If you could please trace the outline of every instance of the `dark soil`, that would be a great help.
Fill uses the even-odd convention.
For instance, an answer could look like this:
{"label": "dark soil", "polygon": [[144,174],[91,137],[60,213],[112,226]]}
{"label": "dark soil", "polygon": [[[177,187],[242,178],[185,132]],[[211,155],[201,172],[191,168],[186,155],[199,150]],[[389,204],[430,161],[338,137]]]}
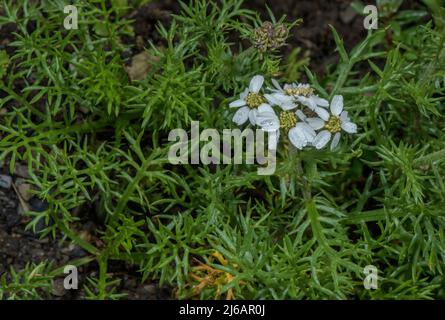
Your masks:
{"label": "dark soil", "polygon": [[[245,2],[245,6],[260,11],[265,21],[269,18],[265,6],[266,2],[278,18],[285,13],[290,21],[299,18],[303,18],[303,23],[292,31],[287,52],[294,47],[302,47],[302,53],[307,52],[311,55],[310,68],[320,75],[324,72],[327,65],[334,64],[337,60],[337,55],[334,51],[335,46],[329,24],[333,25],[344,39],[345,47],[349,50],[367,35],[362,25],[363,19],[349,9],[350,0],[336,0],[330,1],[322,0],[310,1],[278,0],[268,1],[254,0]],[[42,239],[31,231],[26,231],[25,227],[30,218],[23,215],[20,209],[17,197],[13,189],[0,189],[0,275],[8,271],[10,267],[20,270],[24,268],[27,263],[33,262],[50,261],[57,267],[64,266],[70,261],[85,256],[85,252],[79,247],[60,241],[60,237],[55,239],[49,237]],[[179,6],[177,1],[170,0],[162,1],[156,0],[129,14],[129,18],[134,19],[134,30],[136,35],[135,39],[123,39],[124,42],[134,46],[132,51],[137,52],[142,50],[149,40],[158,43],[162,42],[154,26],[161,21],[166,27],[170,23],[172,13],[179,13]],[[109,273],[119,274],[118,278],[122,279],[118,293],[128,293],[127,299],[160,299],[171,298],[170,290],[164,288],[160,289],[156,283],[140,284],[140,277],[135,267],[124,263],[111,263]],[[63,288],[63,279],[55,280],[53,299],[84,299],[84,290],[66,292]],[[11,33],[14,29],[14,25],[9,25],[0,30],[0,49],[6,49],[10,55],[12,48],[7,46],[11,39]],[[85,283],[85,276],[97,276],[98,267],[93,262],[86,266],[79,269],[80,287]],[[412,7],[417,4],[412,0],[404,2],[404,7]],[[5,173],[6,169],[0,167],[0,173]]]}
{"label": "dark soil", "polygon": [[[74,260],[87,256],[86,252],[81,248],[75,245],[60,241],[61,235],[56,238],[46,237],[42,239],[32,231],[24,230],[30,219],[24,215],[17,196],[13,188],[8,189],[0,188],[0,276],[11,269],[22,270],[27,263],[35,263],[46,262],[58,267],[64,266]],[[141,284],[139,276],[135,267],[124,263],[111,261],[108,268],[109,273],[118,275],[121,281],[117,289],[118,292],[127,294],[128,299],[169,299],[169,290],[165,288],[159,288],[156,283]],[[83,299],[85,295],[84,289],[67,291],[63,287],[63,277],[55,279],[52,299]],[[82,288],[86,277],[97,277],[98,266],[93,263],[78,268],[80,288]],[[42,203],[34,198],[29,201],[30,208],[37,211],[42,209]],[[42,229],[44,225],[38,225],[37,230]],[[21,178],[15,175],[16,180]]]}

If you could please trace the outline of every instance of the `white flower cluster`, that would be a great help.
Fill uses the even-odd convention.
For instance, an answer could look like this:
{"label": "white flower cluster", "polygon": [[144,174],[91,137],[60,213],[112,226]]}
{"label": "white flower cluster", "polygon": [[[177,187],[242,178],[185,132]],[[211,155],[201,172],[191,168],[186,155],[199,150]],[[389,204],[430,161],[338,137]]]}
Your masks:
{"label": "white flower cluster", "polygon": [[[261,92],[264,82],[264,76],[256,75],[251,79],[249,87],[241,94],[239,99],[230,103],[230,107],[239,108],[233,116],[233,121],[238,125],[242,125],[249,120],[251,124],[259,127],[269,133],[269,149],[276,149],[281,132],[287,134],[290,142],[298,149],[312,146],[318,149],[322,149],[331,141],[330,147],[332,151],[338,145],[342,131],[352,134],[357,132],[357,126],[350,119],[347,112],[343,110],[343,96],[335,95],[330,103],[314,94],[314,90],[307,84],[286,84],[282,88],[276,80],[271,80],[275,88],[268,88],[269,93],[265,94]],[[277,116],[273,106],[277,106],[281,109]]]}

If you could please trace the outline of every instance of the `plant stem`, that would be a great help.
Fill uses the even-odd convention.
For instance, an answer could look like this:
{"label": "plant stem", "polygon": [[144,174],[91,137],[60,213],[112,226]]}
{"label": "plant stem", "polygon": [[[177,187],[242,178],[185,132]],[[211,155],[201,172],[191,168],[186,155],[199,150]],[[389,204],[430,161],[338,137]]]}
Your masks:
{"label": "plant stem", "polygon": [[306,203],[312,200],[311,192],[311,188],[310,184],[306,178],[304,174],[304,170],[301,158],[297,157],[296,166],[297,181],[300,181],[301,186],[302,190],[303,199],[304,199]]}

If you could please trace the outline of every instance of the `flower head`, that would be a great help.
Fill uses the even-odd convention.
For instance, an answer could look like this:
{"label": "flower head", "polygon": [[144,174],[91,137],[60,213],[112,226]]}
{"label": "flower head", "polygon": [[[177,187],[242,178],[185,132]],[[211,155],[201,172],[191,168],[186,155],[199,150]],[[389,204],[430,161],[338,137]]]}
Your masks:
{"label": "flower head", "polygon": [[285,84],[283,89],[277,81],[273,79],[272,82],[275,88],[271,89],[272,93],[264,95],[270,103],[278,105],[285,110],[290,110],[296,108],[298,103],[307,107],[318,115],[321,116],[325,116],[329,113],[324,108],[328,107],[329,105],[328,101],[319,97],[314,94],[314,89],[308,84],[299,83]]}
{"label": "flower head", "polygon": [[239,108],[233,117],[233,121],[238,125],[242,125],[249,119],[251,124],[254,125],[256,124],[256,118],[258,111],[258,107],[266,102],[265,98],[260,92],[261,89],[264,82],[264,77],[260,75],[255,75],[251,80],[248,88],[246,88],[244,92],[242,92],[239,99],[232,102],[229,106],[232,108]]}
{"label": "flower head", "polygon": [[294,111],[282,110],[278,117],[269,105],[265,104],[260,106],[257,119],[257,123],[261,128],[263,130],[269,132],[269,149],[274,150],[276,149],[281,133],[287,135],[291,143],[298,149],[302,149],[312,143],[312,142],[316,135],[316,131],[305,122],[306,117],[301,110]]}
{"label": "flower head", "polygon": [[315,130],[306,123],[306,117],[300,109],[295,112],[291,111],[283,111],[280,113],[281,125],[282,130],[287,134],[290,142],[298,149],[302,149],[307,146],[311,144],[316,135]]}
{"label": "flower head", "polygon": [[265,21],[261,26],[254,29],[251,36],[251,39],[255,47],[262,53],[275,50],[285,45],[289,32],[285,25],[280,23],[275,25],[268,21]]}
{"label": "flower head", "polygon": [[332,140],[330,148],[332,150],[338,145],[341,135],[341,130],[351,134],[357,132],[357,125],[351,122],[347,112],[343,110],[343,96],[339,95],[333,96],[330,106],[330,112],[331,113],[319,118],[309,118],[305,121],[315,130],[323,129],[315,136],[311,144],[317,149],[322,149]]}

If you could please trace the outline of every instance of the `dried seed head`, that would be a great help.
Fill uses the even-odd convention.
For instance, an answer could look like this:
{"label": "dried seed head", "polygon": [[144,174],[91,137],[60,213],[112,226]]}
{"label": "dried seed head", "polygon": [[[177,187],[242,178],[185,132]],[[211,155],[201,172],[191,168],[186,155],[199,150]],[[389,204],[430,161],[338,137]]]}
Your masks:
{"label": "dried seed head", "polygon": [[281,24],[274,25],[270,22],[266,21],[259,27],[254,30],[252,34],[251,39],[255,47],[262,53],[275,50],[285,45],[289,32],[286,26],[280,23]]}

